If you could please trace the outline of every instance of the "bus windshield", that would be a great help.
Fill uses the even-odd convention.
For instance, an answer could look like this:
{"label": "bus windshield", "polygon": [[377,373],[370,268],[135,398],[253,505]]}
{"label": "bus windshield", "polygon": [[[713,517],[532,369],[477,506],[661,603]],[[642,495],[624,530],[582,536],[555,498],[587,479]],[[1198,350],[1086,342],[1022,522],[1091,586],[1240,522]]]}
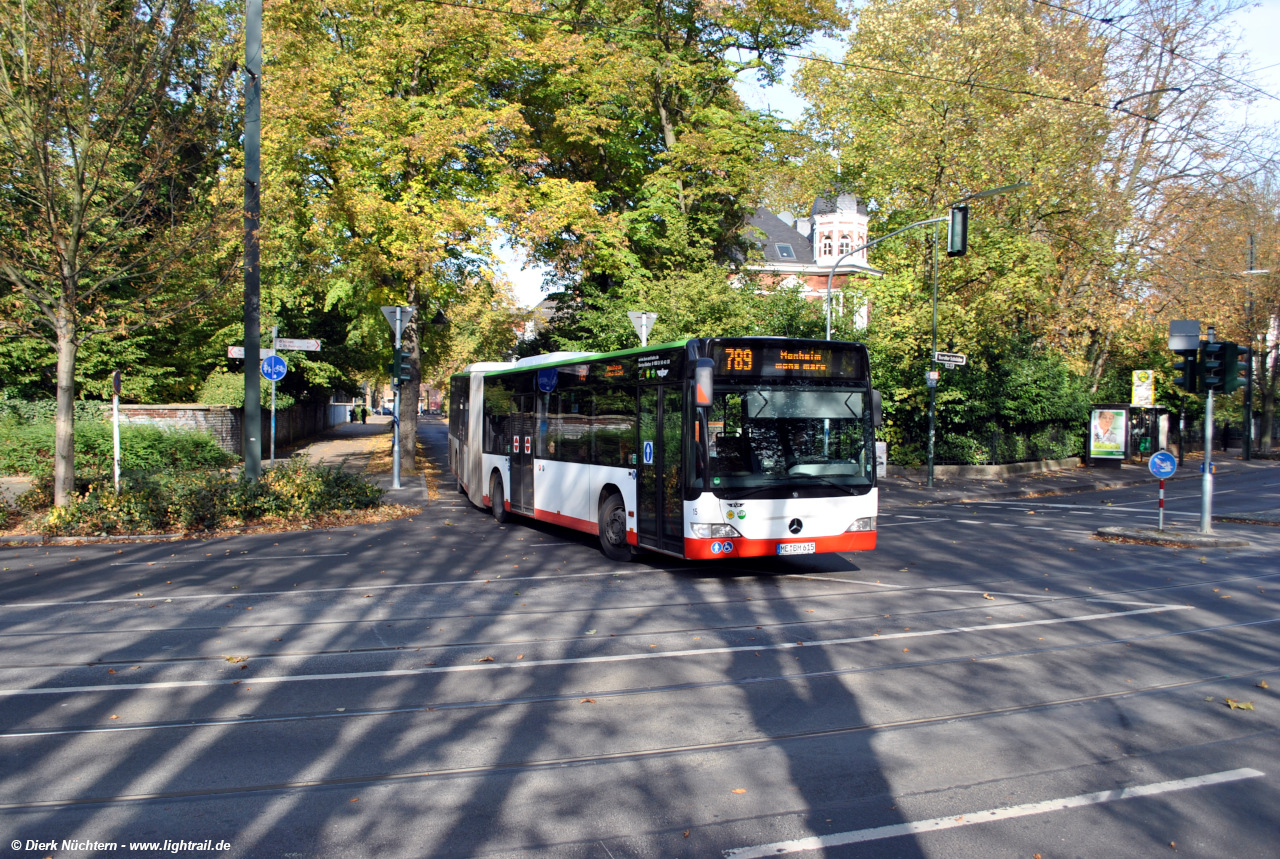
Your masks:
{"label": "bus windshield", "polygon": [[775,386],[764,385],[740,386],[718,383],[707,423],[708,453],[712,491],[722,497],[741,497],[761,491],[811,485],[829,490],[819,494],[860,494],[874,483],[875,459],[868,391],[865,386],[839,385],[808,386],[792,383]]}

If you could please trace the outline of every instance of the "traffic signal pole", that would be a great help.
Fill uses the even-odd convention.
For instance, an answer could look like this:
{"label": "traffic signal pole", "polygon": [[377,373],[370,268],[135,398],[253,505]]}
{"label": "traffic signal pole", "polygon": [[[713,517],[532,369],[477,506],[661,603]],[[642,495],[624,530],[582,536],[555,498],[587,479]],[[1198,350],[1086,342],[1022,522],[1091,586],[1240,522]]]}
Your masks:
{"label": "traffic signal pole", "polygon": [[1213,437],[1214,393],[1210,388],[1207,393],[1206,402],[1204,440],[1204,457],[1202,481],[1202,495],[1200,533],[1205,534],[1212,534],[1212,511],[1213,477],[1212,452]]}
{"label": "traffic signal pole", "polygon": [[[393,468],[392,489],[401,489],[400,476],[401,453],[400,448],[400,432],[401,380],[396,377],[393,381],[394,392],[393,415]],[[399,354],[401,346],[402,314],[402,307],[396,306],[395,340],[394,347],[395,353]]]}

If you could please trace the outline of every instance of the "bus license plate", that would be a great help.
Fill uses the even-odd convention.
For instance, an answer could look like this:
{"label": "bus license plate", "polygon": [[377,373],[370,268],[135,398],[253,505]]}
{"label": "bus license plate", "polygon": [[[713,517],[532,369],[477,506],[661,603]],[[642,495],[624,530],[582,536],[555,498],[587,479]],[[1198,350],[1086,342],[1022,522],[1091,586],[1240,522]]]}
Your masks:
{"label": "bus license plate", "polygon": [[777,555],[786,555],[807,554],[816,552],[816,544],[813,542],[797,543],[778,544],[777,549]]}

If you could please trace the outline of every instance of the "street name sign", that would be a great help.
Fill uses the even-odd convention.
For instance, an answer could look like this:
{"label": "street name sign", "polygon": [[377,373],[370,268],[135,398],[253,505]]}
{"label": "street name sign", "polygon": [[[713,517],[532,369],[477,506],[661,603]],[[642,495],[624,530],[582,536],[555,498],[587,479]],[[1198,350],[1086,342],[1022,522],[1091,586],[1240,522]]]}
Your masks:
{"label": "street name sign", "polygon": [[957,353],[935,352],[934,358],[938,363],[942,363],[951,367],[967,365],[967,357],[965,354]]}
{"label": "street name sign", "polygon": [[316,339],[304,339],[279,337],[274,339],[274,345],[275,349],[285,351],[304,351],[315,352],[321,349],[320,341]]}
{"label": "street name sign", "polygon": [[[245,351],[243,346],[229,346],[227,350],[227,357],[242,359],[245,357]],[[259,354],[260,358],[275,355],[274,350],[269,348],[259,348]]]}

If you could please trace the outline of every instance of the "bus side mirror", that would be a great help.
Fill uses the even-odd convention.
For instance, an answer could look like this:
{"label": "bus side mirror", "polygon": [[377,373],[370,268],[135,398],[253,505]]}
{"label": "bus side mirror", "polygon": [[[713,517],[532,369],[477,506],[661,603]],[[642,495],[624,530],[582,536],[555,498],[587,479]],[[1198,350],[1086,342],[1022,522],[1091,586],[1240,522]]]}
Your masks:
{"label": "bus side mirror", "polygon": [[871,411],[872,423],[874,428],[879,428],[883,426],[882,397],[881,392],[875,389],[871,389]]}
{"label": "bus side mirror", "polygon": [[694,371],[695,406],[709,408],[712,404],[713,388],[712,381],[714,362],[711,358],[699,358],[696,363]]}

